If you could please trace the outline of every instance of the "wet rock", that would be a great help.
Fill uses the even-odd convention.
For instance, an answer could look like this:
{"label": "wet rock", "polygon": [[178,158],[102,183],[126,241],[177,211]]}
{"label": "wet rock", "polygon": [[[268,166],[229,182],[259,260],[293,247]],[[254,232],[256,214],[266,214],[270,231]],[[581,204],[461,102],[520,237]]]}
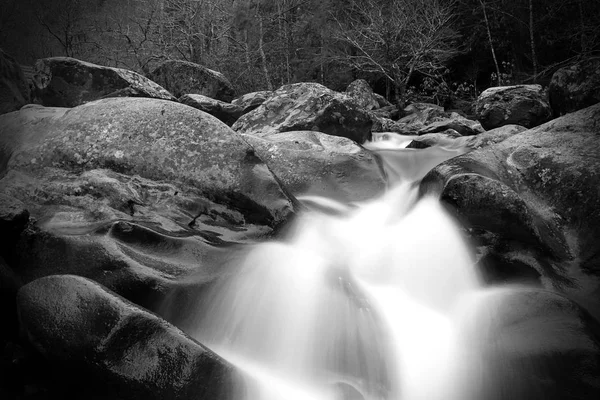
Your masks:
{"label": "wet rock", "polygon": [[375,109],[380,108],[379,101],[375,97],[372,89],[366,80],[362,79],[357,79],[349,84],[346,89],[346,93],[356,101],[359,105],[361,107],[367,110],[371,110]]}
{"label": "wet rock", "polygon": [[[1,346],[6,339],[17,339],[18,327],[16,309],[16,296],[17,292],[21,286],[21,282],[13,270],[8,265],[2,257],[0,257],[0,319],[3,327],[0,331],[0,346]],[[2,348],[0,347],[0,358]]]}
{"label": "wet rock", "polygon": [[381,118],[391,119],[393,121],[398,120],[400,115],[400,113],[396,106],[390,105],[391,106],[386,106],[371,111],[371,114],[375,117],[374,120]]}
{"label": "wet rock", "polygon": [[406,148],[422,149],[434,146],[451,147],[459,146],[464,143],[464,140],[454,140],[458,138],[462,138],[462,135],[456,131],[452,129],[448,129],[442,132],[429,133],[417,136],[415,136],[411,143],[406,146]]}
{"label": "wet rock", "polygon": [[244,135],[245,139],[253,146],[259,156],[294,196],[302,194],[320,195],[346,202],[361,201],[376,197],[382,194],[386,187],[386,183],[377,159],[369,152],[349,139],[312,131],[278,133],[262,137]]}
{"label": "wet rock", "polygon": [[525,131],[527,128],[517,125],[507,125],[472,136],[464,137],[454,130],[450,129],[442,132],[425,134],[414,137],[413,142],[406,147],[408,148],[424,148],[432,146],[457,147],[465,146],[474,150],[498,143],[518,133]]}
{"label": "wet rock", "polygon": [[479,122],[470,120],[455,112],[447,112],[441,107],[436,105],[425,103],[413,103],[405,108],[404,111],[407,115],[396,121],[392,121],[385,118],[378,118],[373,128],[373,132],[395,132],[406,135],[420,135],[441,132],[451,129],[458,132],[463,136],[477,135],[485,131]]}
{"label": "wet rock", "polygon": [[395,107],[394,105],[383,96],[377,93],[373,93],[373,96],[376,100],[378,102],[379,108],[381,108],[393,106]]}
{"label": "wet rock", "polygon": [[440,190],[442,200],[451,208],[466,227],[481,257],[491,253],[495,257],[529,266],[539,272],[544,287],[562,292],[577,301],[596,316],[600,316],[600,303],[593,293],[600,288],[600,248],[598,239],[600,235],[600,144],[598,132],[600,117],[600,104],[549,122],[536,128],[521,132],[502,141],[445,162],[434,169],[424,180],[421,187],[423,191]]}
{"label": "wet rock", "polygon": [[24,203],[10,196],[0,193],[0,241],[2,244],[2,248],[0,251],[0,256],[3,257],[8,258],[12,257],[12,251],[18,240],[19,235],[25,228],[29,220],[30,214],[25,208]]}
{"label": "wet rock", "polygon": [[[186,193],[192,193],[242,213],[246,222],[274,226],[284,221],[291,209],[289,201],[266,166],[253,154],[253,149],[223,123],[205,113],[177,103],[151,99],[114,98],[87,104],[71,110],[30,107],[6,116],[0,121],[1,133],[0,138],[11,154],[7,167],[13,176],[22,173],[38,176],[38,180],[52,178],[52,174],[79,175],[91,170],[104,169],[129,176],[174,185]],[[131,198],[134,202],[143,203],[143,199]],[[46,184],[54,185],[51,179],[46,179]],[[76,193],[74,197],[82,197]]]}
{"label": "wet rock", "polygon": [[585,108],[600,102],[600,62],[597,60],[588,60],[571,66],[562,68],[558,70],[553,74],[548,90],[550,104],[555,116],[559,116]]}
{"label": "wet rock", "polygon": [[272,96],[274,92],[272,91],[259,91],[245,94],[233,100],[231,103],[242,108],[242,114],[245,114],[255,109],[265,102],[268,98]]}
{"label": "wet rock", "polygon": [[349,97],[333,91],[317,83],[299,83],[281,87],[271,97],[255,110],[241,117],[233,126],[234,130],[241,133],[263,136],[279,132],[311,130],[348,138],[360,143],[370,138],[371,126],[371,119],[367,112],[363,110]]}
{"label": "wet rock", "polygon": [[415,134],[429,124],[433,122],[438,121],[449,116],[444,111],[443,107],[427,103],[413,103],[403,109],[404,116],[396,121],[391,120],[384,118],[380,118],[376,121],[374,121],[373,132],[395,132],[405,134]]}
{"label": "wet rock", "polygon": [[161,86],[139,74],[125,69],[102,66],[67,57],[53,57],[38,60],[35,64],[34,80],[35,84],[35,95],[40,104],[51,107],[74,107],[95,100],[113,97],[143,97],[170,100],[176,100],[173,96]]}
{"label": "wet rock", "polygon": [[185,104],[205,112],[214,116],[229,126],[231,126],[244,113],[241,107],[234,104],[219,101],[202,95],[194,94],[189,94],[181,97],[178,101],[183,104]]}
{"label": "wet rock", "polygon": [[30,96],[28,84],[21,68],[14,58],[0,50],[0,114],[2,114],[17,110],[30,102]]}
{"label": "wet rock", "polygon": [[164,87],[172,93],[178,98],[186,94],[200,94],[220,101],[229,102],[234,98],[235,92],[232,85],[222,73],[212,70],[200,65],[191,62],[179,60],[169,60],[162,63],[149,75],[151,79]]}
{"label": "wet rock", "polygon": [[47,359],[55,371],[47,371],[64,384],[81,388],[83,396],[90,393],[102,394],[107,398],[132,399],[146,398],[150,399],[231,398],[234,385],[234,372],[227,363],[176,328],[153,314],[143,310],[107,290],[100,285],[85,278],[68,275],[56,275],[36,280],[20,289],[17,301],[21,326],[30,343]]}
{"label": "wet rock", "polygon": [[470,120],[457,113],[453,112],[446,118],[435,121],[433,121],[425,126],[417,132],[419,135],[444,131],[451,129],[463,136],[468,136],[477,135],[485,131],[479,122]]}
{"label": "wet rock", "polygon": [[24,283],[48,275],[63,273],[82,275],[95,280],[133,301],[148,306],[167,289],[174,280],[193,272],[205,271],[209,280],[215,266],[231,244],[252,242],[271,235],[286,221],[293,211],[292,203],[268,168],[245,141],[214,117],[179,103],[158,100],[121,98],[98,101],[69,110],[36,106],[0,117],[0,148],[7,151],[8,160],[0,175],[0,194],[29,212],[32,222],[15,237],[16,243],[11,251],[10,264]]}
{"label": "wet rock", "polygon": [[488,89],[481,93],[476,102],[475,107],[476,117],[483,127],[487,130],[510,124],[514,124],[523,126],[527,128],[532,128],[546,122],[551,119],[552,113],[550,106],[547,101],[540,85],[518,85],[514,86],[494,87]]}
{"label": "wet rock", "polygon": [[467,300],[462,314],[464,329],[459,333],[465,352],[458,359],[462,376],[456,380],[458,398],[469,400],[482,399],[496,400],[505,399],[570,399],[597,398],[600,394],[600,347],[598,322],[593,319],[575,303],[566,298],[551,292],[530,288],[509,286],[478,293]]}

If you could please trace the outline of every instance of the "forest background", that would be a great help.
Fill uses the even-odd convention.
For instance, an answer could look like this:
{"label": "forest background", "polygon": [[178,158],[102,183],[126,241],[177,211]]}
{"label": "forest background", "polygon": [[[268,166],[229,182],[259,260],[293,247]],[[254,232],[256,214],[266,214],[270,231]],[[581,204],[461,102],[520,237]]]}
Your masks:
{"label": "forest background", "polygon": [[354,79],[365,78],[377,92],[400,103],[408,101],[427,101],[450,107],[476,97],[480,91],[490,86],[524,83],[547,83],[555,70],[583,59],[598,57],[600,50],[600,0],[214,0],[0,0],[0,47],[24,65],[32,65],[36,59],[54,56],[68,56],[103,65],[126,68],[147,75],[163,61],[171,59],[187,60],[221,72],[230,80],[239,94],[260,90],[271,90],[284,84],[313,81],[341,91]]}

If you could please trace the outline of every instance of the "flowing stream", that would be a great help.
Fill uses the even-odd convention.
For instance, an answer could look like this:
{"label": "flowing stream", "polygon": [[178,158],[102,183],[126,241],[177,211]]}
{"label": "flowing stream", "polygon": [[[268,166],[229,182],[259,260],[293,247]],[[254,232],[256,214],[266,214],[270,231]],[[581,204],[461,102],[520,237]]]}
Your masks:
{"label": "flowing stream", "polygon": [[465,152],[464,148],[433,147],[420,150],[406,149],[406,138],[392,136],[392,140],[377,140],[366,145],[381,156],[391,186],[383,197],[366,203],[347,205],[329,199],[309,197],[299,199],[314,210],[303,213],[285,240],[256,245],[223,277],[213,284],[197,301],[187,318],[186,332],[236,366],[246,378],[242,390],[236,397],[240,400],[319,400],[356,399],[458,400],[464,397],[456,383],[465,380],[459,375],[465,360],[460,338],[460,303],[481,289],[469,251],[456,226],[434,196],[417,197],[418,182],[434,165]]}

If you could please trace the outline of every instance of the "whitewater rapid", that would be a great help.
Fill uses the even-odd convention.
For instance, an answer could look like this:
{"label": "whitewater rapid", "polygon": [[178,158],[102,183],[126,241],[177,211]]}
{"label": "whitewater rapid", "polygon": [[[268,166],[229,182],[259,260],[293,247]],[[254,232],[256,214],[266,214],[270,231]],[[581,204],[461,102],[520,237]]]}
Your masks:
{"label": "whitewater rapid", "polygon": [[310,197],[299,198],[311,211],[304,212],[284,240],[256,245],[231,267],[231,271],[211,286],[187,313],[186,332],[236,366],[245,378],[236,400],[315,399],[358,399],[457,400],[461,398],[457,362],[465,365],[458,326],[458,306],[464,297],[477,292],[481,288],[469,248],[461,236],[459,228],[434,196],[418,197],[418,182],[434,165],[465,152],[463,148],[434,147],[421,150],[405,149],[408,139],[391,134],[388,140],[379,140],[365,145],[380,155],[390,186],[384,197],[360,204],[342,204],[330,199]]}

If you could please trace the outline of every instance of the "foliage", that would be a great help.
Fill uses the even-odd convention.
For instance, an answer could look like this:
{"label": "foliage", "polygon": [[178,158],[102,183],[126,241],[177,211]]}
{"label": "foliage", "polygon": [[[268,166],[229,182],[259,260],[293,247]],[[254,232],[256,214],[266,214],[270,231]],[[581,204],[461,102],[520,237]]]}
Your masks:
{"label": "foliage", "polygon": [[488,86],[532,82],[547,83],[552,73],[559,67],[600,52],[600,0],[234,0],[0,0],[0,47],[24,64],[31,64],[38,58],[53,56],[70,56],[100,64],[127,68],[147,74],[165,59],[184,59],[221,71],[231,80],[239,93],[272,88],[299,81],[316,81],[341,91],[355,78],[366,78],[378,92],[396,100],[428,99],[441,104],[471,98]]}

